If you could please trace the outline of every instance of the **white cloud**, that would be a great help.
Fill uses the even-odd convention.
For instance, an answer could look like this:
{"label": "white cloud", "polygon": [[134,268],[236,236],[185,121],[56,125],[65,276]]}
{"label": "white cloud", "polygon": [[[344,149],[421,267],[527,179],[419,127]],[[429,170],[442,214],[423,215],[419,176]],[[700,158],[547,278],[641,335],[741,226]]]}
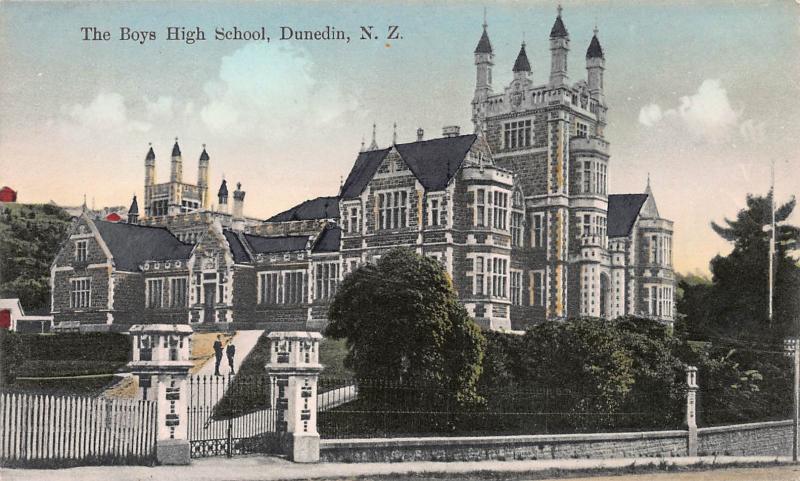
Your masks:
{"label": "white cloud", "polygon": [[61,126],[68,129],[74,127],[92,132],[98,132],[114,130],[123,131],[145,132],[150,130],[152,126],[146,122],[129,118],[125,101],[123,96],[117,93],[99,93],[88,105],[76,104],[62,107],[62,114],[69,120]]}
{"label": "white cloud", "polygon": [[751,142],[762,141],[765,129],[763,124],[757,124],[752,119],[742,120],[742,113],[733,108],[726,90],[718,79],[705,79],[695,94],[680,97],[678,105],[674,108],[664,109],[655,102],[642,107],[639,114],[639,122],[646,127],[654,127],[658,125],[673,129],[673,134],[685,135],[699,143],[719,144],[735,140],[737,135]]}
{"label": "white cloud", "polygon": [[212,132],[235,137],[255,136],[272,140],[284,139],[297,134],[304,128],[318,127],[333,122],[347,113],[355,110],[358,105],[354,98],[346,94],[334,80],[316,78],[312,59],[305,49],[288,44],[278,46],[252,43],[245,46],[222,59],[218,78],[207,83],[204,88],[207,100],[200,110],[201,119]]}
{"label": "white cloud", "polygon": [[173,97],[160,96],[154,101],[150,101],[146,96],[143,100],[148,119],[154,120],[170,121],[173,117],[174,105],[175,103]]}

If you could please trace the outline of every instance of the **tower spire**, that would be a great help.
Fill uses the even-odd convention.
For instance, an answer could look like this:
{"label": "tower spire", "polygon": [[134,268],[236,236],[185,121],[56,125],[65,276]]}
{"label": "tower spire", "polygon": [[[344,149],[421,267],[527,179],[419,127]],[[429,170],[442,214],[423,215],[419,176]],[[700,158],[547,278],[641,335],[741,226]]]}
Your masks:
{"label": "tower spire", "polygon": [[373,123],[372,136],[372,141],[368,149],[370,151],[377,150],[380,148],[379,147],[376,141],[376,125],[377,124]]}

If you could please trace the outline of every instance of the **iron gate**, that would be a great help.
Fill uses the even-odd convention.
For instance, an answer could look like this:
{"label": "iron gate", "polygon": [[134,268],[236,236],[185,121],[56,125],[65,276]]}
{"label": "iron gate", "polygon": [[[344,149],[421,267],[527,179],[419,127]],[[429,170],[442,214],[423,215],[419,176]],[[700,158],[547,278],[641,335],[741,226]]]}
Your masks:
{"label": "iron gate", "polygon": [[193,376],[189,378],[188,434],[193,458],[225,455],[229,457],[236,455],[254,453],[281,454],[281,441],[285,426],[282,416],[274,406],[270,406],[270,394],[273,388],[267,376],[243,376],[239,375],[209,376]]}

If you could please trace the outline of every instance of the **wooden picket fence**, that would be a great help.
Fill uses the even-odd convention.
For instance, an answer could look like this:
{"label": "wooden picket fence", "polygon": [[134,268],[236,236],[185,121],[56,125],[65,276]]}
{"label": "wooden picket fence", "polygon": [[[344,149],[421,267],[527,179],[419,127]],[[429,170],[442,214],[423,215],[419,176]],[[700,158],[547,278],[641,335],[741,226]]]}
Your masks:
{"label": "wooden picket fence", "polygon": [[67,466],[85,464],[151,464],[155,456],[156,432],[156,402],[83,397],[32,395],[16,393],[1,393],[0,398],[0,464],[8,466]]}

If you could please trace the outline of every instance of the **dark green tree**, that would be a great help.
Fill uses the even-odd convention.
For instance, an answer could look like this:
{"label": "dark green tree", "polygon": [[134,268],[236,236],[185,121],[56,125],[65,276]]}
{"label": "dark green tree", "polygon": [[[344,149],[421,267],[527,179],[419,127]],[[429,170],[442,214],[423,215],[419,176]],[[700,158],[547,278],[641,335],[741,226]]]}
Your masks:
{"label": "dark green tree", "polygon": [[459,303],[451,279],[436,260],[418,255],[410,249],[401,248],[390,251],[375,264],[363,265],[343,280],[329,310],[329,324],[324,335],[334,338],[345,339],[348,350],[345,365],[353,370],[358,377],[376,379],[396,383],[440,386],[452,394],[452,400],[461,404],[476,401],[476,384],[480,375],[483,356],[484,339],[478,327]]}
{"label": "dark green tree", "polygon": [[9,204],[0,209],[0,297],[18,297],[26,310],[46,309],[49,305],[49,287],[50,267],[61,244],[65,239],[70,223],[70,216],[60,207],[44,204]]}
{"label": "dark green tree", "polygon": [[[768,320],[769,234],[768,229],[771,222],[771,194],[765,197],[748,195],[746,208],[739,211],[735,220],[726,219],[724,225],[710,224],[716,233],[733,244],[733,251],[727,256],[718,255],[711,261],[712,283],[707,299],[698,301],[707,303],[707,312],[699,312],[697,321],[707,325],[711,331],[710,336],[719,337],[779,339],[791,333],[800,315],[800,269],[796,260],[790,254],[792,249],[796,249],[800,234],[798,227],[785,223],[795,206],[795,198],[775,208],[775,219],[778,224],[776,231],[776,251],[774,261],[774,311],[772,323]],[[701,319],[706,314],[710,319]]]}

